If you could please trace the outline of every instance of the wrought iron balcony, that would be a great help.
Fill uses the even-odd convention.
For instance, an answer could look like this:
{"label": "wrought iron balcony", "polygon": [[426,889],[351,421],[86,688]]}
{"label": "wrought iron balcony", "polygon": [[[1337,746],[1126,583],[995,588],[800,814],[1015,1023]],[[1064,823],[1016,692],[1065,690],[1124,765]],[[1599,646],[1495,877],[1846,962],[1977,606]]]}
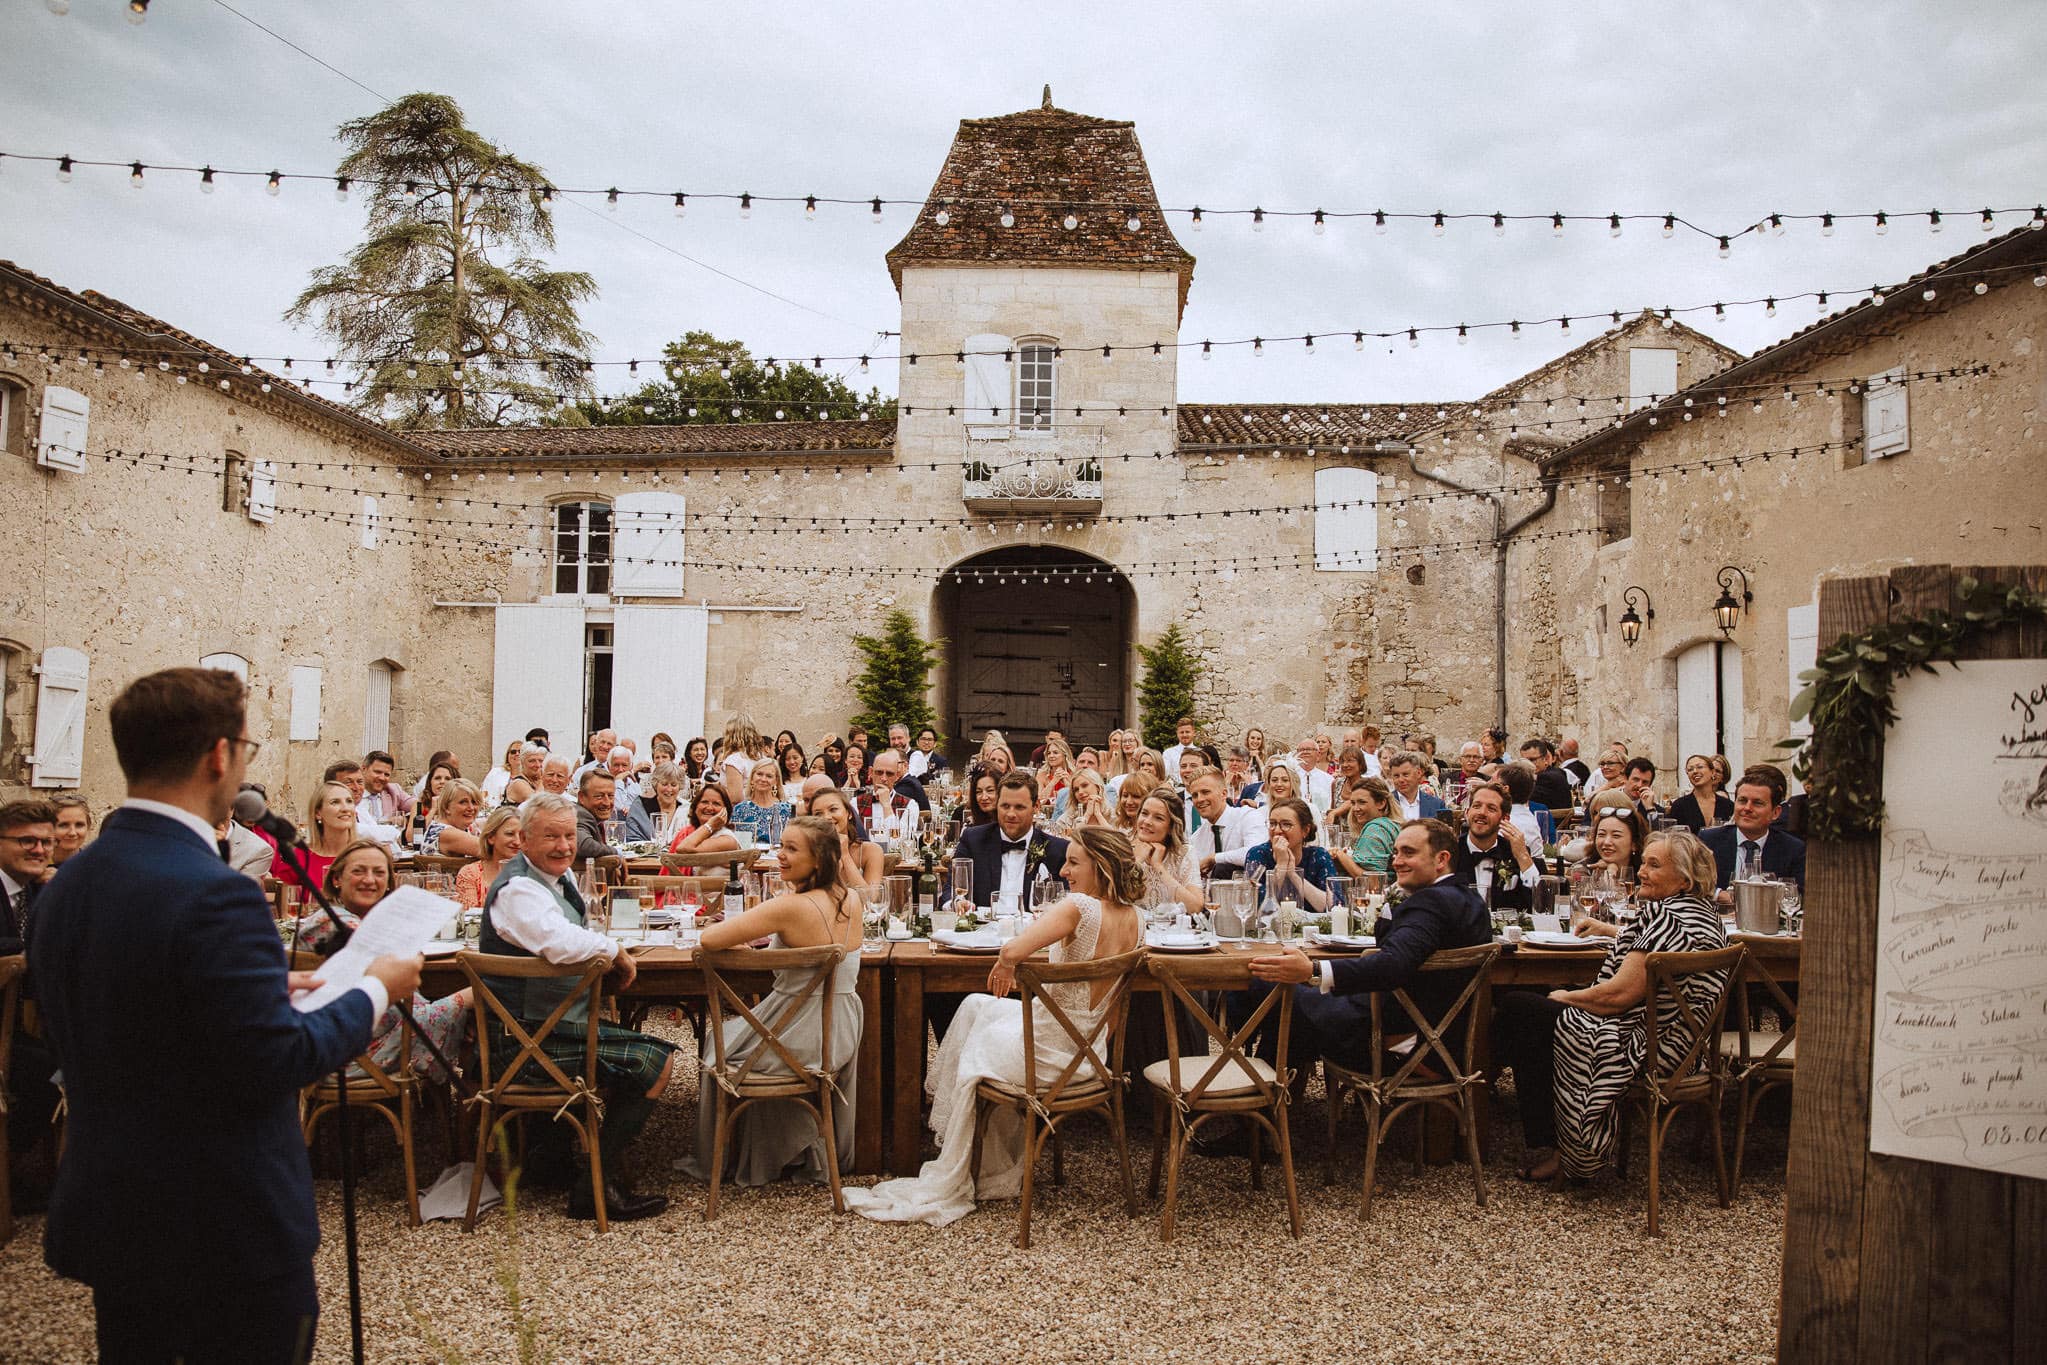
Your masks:
{"label": "wrought iron balcony", "polygon": [[997,515],[1028,513],[1092,514],[1101,509],[1106,439],[1098,427],[1087,429],[1062,429],[1050,432],[1017,432],[1006,439],[968,438],[962,497],[969,510]]}

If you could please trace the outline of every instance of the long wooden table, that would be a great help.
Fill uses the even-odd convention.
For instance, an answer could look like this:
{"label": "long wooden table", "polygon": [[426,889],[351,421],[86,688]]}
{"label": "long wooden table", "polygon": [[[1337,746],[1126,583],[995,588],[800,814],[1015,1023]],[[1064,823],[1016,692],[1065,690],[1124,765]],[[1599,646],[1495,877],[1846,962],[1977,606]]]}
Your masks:
{"label": "long wooden table", "polygon": [[[864,952],[856,986],[864,1015],[855,1094],[855,1174],[875,1174],[883,1172],[884,1123],[883,1118],[883,974],[891,954],[885,946],[880,952]],[[633,951],[638,972],[633,984],[618,996],[647,1003],[704,999],[704,979],[692,948],[649,947]],[[467,984],[452,955],[430,958],[422,975],[422,993],[433,999],[455,993]],[[727,977],[737,990],[766,992],[772,985],[771,973],[736,973]]]}

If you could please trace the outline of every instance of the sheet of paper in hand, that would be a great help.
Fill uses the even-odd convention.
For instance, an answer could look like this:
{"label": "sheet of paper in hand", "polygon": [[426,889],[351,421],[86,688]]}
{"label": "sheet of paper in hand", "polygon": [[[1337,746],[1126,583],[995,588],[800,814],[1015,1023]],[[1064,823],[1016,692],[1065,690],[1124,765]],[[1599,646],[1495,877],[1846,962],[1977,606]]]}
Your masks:
{"label": "sheet of paper in hand", "polygon": [[346,945],[316,969],[320,985],[293,998],[293,1005],[299,1012],[309,1012],[327,1005],[361,981],[370,962],[384,955],[412,956],[420,953],[450,917],[461,914],[461,907],[455,902],[414,887],[401,887],[379,902],[366,914]]}

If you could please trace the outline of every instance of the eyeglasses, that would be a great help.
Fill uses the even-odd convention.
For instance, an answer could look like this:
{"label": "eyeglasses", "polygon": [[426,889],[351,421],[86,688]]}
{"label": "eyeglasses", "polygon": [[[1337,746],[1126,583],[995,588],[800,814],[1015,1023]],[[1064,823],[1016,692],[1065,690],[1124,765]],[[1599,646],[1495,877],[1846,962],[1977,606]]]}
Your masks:
{"label": "eyeglasses", "polygon": [[246,745],[248,752],[247,756],[249,761],[253,761],[260,749],[260,742],[244,738],[228,738],[227,742],[232,746],[237,745]]}
{"label": "eyeglasses", "polygon": [[24,848],[49,848],[54,846],[54,837],[7,835],[1,837]]}

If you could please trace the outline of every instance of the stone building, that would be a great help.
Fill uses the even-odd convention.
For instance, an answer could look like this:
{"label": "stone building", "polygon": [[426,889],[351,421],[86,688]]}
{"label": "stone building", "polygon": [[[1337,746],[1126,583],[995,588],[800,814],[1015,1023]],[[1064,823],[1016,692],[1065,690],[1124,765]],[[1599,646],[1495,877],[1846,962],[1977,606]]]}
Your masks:
{"label": "stone building", "polygon": [[[1742,680],[1736,732],[1758,750],[1781,717],[1795,617],[1820,573],[1922,558],[1988,558],[2041,516],[2033,442],[2040,293],[1998,276],[1989,294],[1886,303],[1881,328],[1851,312],[1748,361],[1695,330],[1653,315],[1576,320],[1607,330],[1490,395],[1430,402],[1180,404],[1180,322],[1196,264],[1164,222],[1133,126],[1051,108],[963,122],[915,224],[885,259],[903,301],[898,419],[393,433],[301,390],[295,374],[267,373],[126,306],[0,265],[0,373],[10,517],[0,628],[7,678],[0,783],[118,792],[104,709],[123,681],[155,667],[215,659],[244,669],[256,692],[257,775],[297,807],[324,763],[385,739],[409,769],[443,746],[479,775],[508,741],[538,723],[571,743],[602,721],[633,735],[714,733],[735,712],[811,740],[844,724],[861,635],[900,605],[945,644],[933,701],[955,740],[992,727],[1031,736],[1052,723],[1089,738],[1136,717],[1134,646],[1180,621],[1207,662],[1202,713],[1225,736],[1257,723],[1277,737],[1363,720],[1460,739],[1487,725],[1618,736],[1667,761],[1693,737],[1713,570],[1733,560],[1749,570],[1757,600],[1712,675]],[[1909,381],[1915,449],[1874,469],[1798,460],[1655,477],[1725,453],[1816,443],[1860,410],[1840,395],[1684,424],[1678,414],[1724,388],[1978,364],[2001,368],[1942,386]],[[1618,592],[1646,587],[1659,613],[1632,652],[1617,645]],[[2022,233],[1983,249],[2036,257],[2045,234]],[[1848,499],[1856,523],[1813,525]]]}

